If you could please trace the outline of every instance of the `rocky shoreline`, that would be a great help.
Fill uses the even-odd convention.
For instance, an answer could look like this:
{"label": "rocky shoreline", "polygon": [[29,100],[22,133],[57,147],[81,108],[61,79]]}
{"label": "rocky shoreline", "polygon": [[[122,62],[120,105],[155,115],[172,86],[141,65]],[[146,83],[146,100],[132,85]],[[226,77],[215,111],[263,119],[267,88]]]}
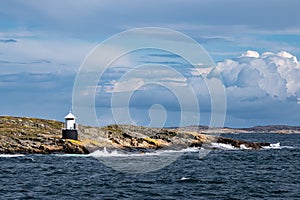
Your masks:
{"label": "rocky shoreline", "polygon": [[[231,133],[236,133],[241,130],[242,133],[251,132],[251,130],[239,129],[231,129],[227,128],[221,129],[210,129],[198,127],[174,128],[152,128],[128,125],[111,125],[99,128],[84,126],[79,126],[79,140],[61,139],[61,130],[63,127],[63,123],[58,121],[33,118],[18,117],[4,116],[0,116],[0,154],[15,154],[19,153],[26,154],[49,154],[60,153],[83,154],[87,154],[101,148],[120,149],[127,151],[134,151],[145,152],[160,149],[181,149],[189,147],[195,147],[208,146],[213,143],[219,143],[231,145],[236,148],[254,149],[258,149],[271,144],[262,142],[250,142],[232,139],[215,135],[217,133],[228,133],[232,131]],[[300,129],[296,129],[291,133],[295,133]]]}

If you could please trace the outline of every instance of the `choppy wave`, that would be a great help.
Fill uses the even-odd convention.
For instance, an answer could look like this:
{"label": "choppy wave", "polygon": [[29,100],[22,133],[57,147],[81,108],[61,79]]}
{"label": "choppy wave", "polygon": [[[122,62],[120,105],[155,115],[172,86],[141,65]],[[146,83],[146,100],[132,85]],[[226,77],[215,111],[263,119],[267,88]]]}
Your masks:
{"label": "choppy wave", "polygon": [[90,154],[88,155],[95,157],[129,157],[148,156],[157,156],[162,155],[175,153],[194,152],[199,152],[200,148],[192,147],[193,148],[188,148],[180,150],[158,150],[153,152],[149,152],[131,153],[126,153],[119,151],[115,150],[111,151],[107,151],[106,147],[101,150],[97,150]]}
{"label": "choppy wave", "polygon": [[189,180],[192,178],[183,177],[179,179],[182,181]]}
{"label": "choppy wave", "polygon": [[4,158],[8,158],[17,157],[26,156],[23,154],[0,154],[0,158],[3,157]]}
{"label": "choppy wave", "polygon": [[238,149],[230,144],[218,143],[212,143],[207,147],[210,148],[224,150],[233,150]]}
{"label": "choppy wave", "polygon": [[[230,144],[220,143],[210,143],[212,144],[207,144],[201,148],[195,147],[190,147],[185,149],[177,150],[158,150],[151,152],[138,152],[140,153],[133,152],[127,152],[116,150],[112,150],[110,151],[105,148],[97,150],[89,154],[56,154],[56,156],[80,157],[94,157],[98,158],[105,157],[127,157],[156,156],[172,154],[176,153],[195,152],[203,153],[203,155],[205,155],[209,152],[206,152],[213,149],[216,150],[250,150],[253,148],[247,146],[243,144],[240,145],[240,147],[236,147]],[[279,141],[278,143],[274,143],[269,145],[270,146],[263,146],[262,148],[263,150],[274,149],[286,149],[284,148],[292,149],[296,147],[288,146],[281,146]],[[7,155],[8,158],[10,156],[13,157],[18,155]]]}
{"label": "choppy wave", "polygon": [[264,146],[263,149],[279,149],[283,148],[280,146],[280,142],[272,144],[271,144],[268,146]]}
{"label": "choppy wave", "polygon": [[[269,141],[280,142],[281,150],[273,149],[257,150],[230,150],[206,151],[212,153],[203,160],[197,160],[198,153],[189,152],[180,157],[172,164],[167,167],[166,159],[172,158],[169,153],[164,156],[126,157],[105,157],[99,158],[100,163],[92,157],[84,157],[89,155],[65,155],[69,156],[84,156],[82,157],[56,157],[63,155],[27,154],[23,157],[9,158],[1,158],[1,184],[0,199],[20,199],[24,198],[41,199],[118,199],[134,197],[138,199],[152,198],[161,199],[192,199],[196,197],[207,199],[214,197],[223,197],[223,199],[251,199],[255,196],[264,199],[299,199],[299,193],[300,175],[297,170],[300,165],[300,139],[299,135],[259,134],[243,135],[245,140]],[[198,149],[189,149],[186,151],[195,151]],[[132,174],[143,171],[143,174]],[[202,148],[198,152],[206,152]],[[111,153],[109,148],[107,148],[108,153]],[[151,171],[154,173],[145,173]],[[31,162],[31,158],[35,160]]]}
{"label": "choppy wave", "polygon": [[90,154],[53,154],[54,156],[65,157],[90,157]]}
{"label": "choppy wave", "polygon": [[279,141],[278,143],[270,144],[270,146],[264,146],[263,149],[294,149],[297,147],[291,146],[281,146]]}
{"label": "choppy wave", "polygon": [[115,150],[110,151],[108,150],[104,147],[103,149],[100,149],[93,152],[89,154],[53,154],[56,156],[78,157],[122,157],[130,157],[149,156],[157,156],[161,155],[177,153],[192,152],[198,152],[202,149],[195,147],[190,147],[185,149],[179,150],[159,150],[151,152],[141,152],[137,153],[127,152]]}
{"label": "choppy wave", "polygon": [[[223,150],[250,150],[253,148],[247,146],[243,144],[240,145],[240,147],[236,147],[230,144],[218,143],[212,143],[208,145],[204,148],[212,149]],[[291,148],[295,148],[291,146],[282,146],[281,147],[280,142],[276,143],[275,143],[268,145],[270,146],[264,146],[261,148],[265,150],[268,149],[278,149]]]}

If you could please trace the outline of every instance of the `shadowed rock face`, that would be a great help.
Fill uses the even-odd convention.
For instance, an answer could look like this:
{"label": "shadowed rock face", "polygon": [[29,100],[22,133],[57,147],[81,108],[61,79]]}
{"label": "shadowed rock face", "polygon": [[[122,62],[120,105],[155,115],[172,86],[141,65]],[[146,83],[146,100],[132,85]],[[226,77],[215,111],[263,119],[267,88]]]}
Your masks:
{"label": "shadowed rock face", "polygon": [[128,125],[112,125],[98,128],[79,125],[79,141],[71,140],[65,140],[61,139],[61,128],[63,128],[63,123],[57,121],[32,118],[2,116],[0,119],[0,153],[37,153],[41,154],[58,153],[67,153],[86,154],[100,148],[105,147],[115,149],[122,149],[132,151],[139,151],[143,152],[151,150],[162,149],[180,149],[190,147],[200,147],[204,144],[219,143],[229,144],[238,148],[243,144],[246,148],[259,149],[263,146],[268,146],[270,143],[257,143],[238,140],[198,133],[203,131],[188,131],[183,128],[177,129],[170,129],[152,128]]}

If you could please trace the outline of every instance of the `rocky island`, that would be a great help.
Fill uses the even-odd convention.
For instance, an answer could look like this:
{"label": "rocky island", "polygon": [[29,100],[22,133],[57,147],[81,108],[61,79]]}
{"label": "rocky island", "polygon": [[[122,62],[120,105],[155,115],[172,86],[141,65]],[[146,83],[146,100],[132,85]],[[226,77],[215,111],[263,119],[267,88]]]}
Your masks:
{"label": "rocky island", "polygon": [[[129,125],[112,125],[101,127],[92,127],[79,125],[79,140],[61,139],[61,131],[64,125],[63,122],[52,120],[20,117],[0,116],[0,154],[14,154],[18,153],[29,154],[45,154],[60,153],[87,154],[104,147],[114,149],[120,149],[128,151],[136,151],[143,152],[160,149],[177,149],[191,147],[197,147],[208,146],[213,143],[229,144],[236,148],[253,149],[258,149],[271,144],[262,142],[250,142],[232,139],[216,135],[216,133],[241,133],[257,131],[260,132],[275,132],[277,127],[270,127],[266,128],[261,127],[257,127],[246,129],[232,129],[228,128],[208,129],[208,127],[196,126],[181,128],[153,128]],[[283,129],[288,127],[281,127],[278,133],[300,133],[300,127],[291,127],[287,130]]]}

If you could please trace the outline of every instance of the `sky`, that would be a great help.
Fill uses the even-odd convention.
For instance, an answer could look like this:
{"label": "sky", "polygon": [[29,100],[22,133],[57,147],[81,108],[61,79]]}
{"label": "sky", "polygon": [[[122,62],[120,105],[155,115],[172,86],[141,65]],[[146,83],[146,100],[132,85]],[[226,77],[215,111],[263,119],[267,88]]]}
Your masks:
{"label": "sky", "polygon": [[[199,43],[207,52],[215,63],[214,67],[199,67],[201,73],[180,56],[160,50],[146,49],[128,54],[117,59],[99,80],[95,94],[95,109],[100,125],[116,123],[112,112],[111,97],[128,90],[133,93],[127,105],[116,105],[119,109],[129,107],[132,118],[137,125],[151,125],[151,112],[160,111],[156,114],[166,119],[165,126],[178,126],[181,119],[181,103],[172,92],[175,92],[158,84],[145,84],[145,80],[153,76],[171,84],[183,94],[187,94],[191,86],[198,100],[200,116],[199,124],[210,125],[212,101],[204,80],[211,80],[216,72],[220,75],[226,94],[226,116],[224,126],[239,127],[248,127],[258,125],[280,124],[289,125],[300,125],[300,50],[300,33],[299,12],[300,2],[296,0],[279,1],[281,0],[251,1],[227,0],[177,0],[153,1],[139,0],[109,1],[105,0],[75,1],[68,0],[63,2],[56,0],[35,1],[31,0],[1,1],[0,15],[0,115],[8,115],[45,118],[63,121],[63,117],[72,109],[72,98],[74,82],[82,64],[93,49],[102,42],[107,40],[114,35],[134,28],[159,27],[179,31]],[[163,65],[173,69],[183,75],[183,77],[173,77],[168,72],[143,69],[140,76],[124,80],[119,79],[137,66],[146,64],[152,66]],[[198,115],[198,110],[190,109],[190,119]],[[186,119],[184,125],[191,125],[194,121]],[[172,40],[166,37],[160,40]],[[114,50],[118,51],[117,45]]]}

